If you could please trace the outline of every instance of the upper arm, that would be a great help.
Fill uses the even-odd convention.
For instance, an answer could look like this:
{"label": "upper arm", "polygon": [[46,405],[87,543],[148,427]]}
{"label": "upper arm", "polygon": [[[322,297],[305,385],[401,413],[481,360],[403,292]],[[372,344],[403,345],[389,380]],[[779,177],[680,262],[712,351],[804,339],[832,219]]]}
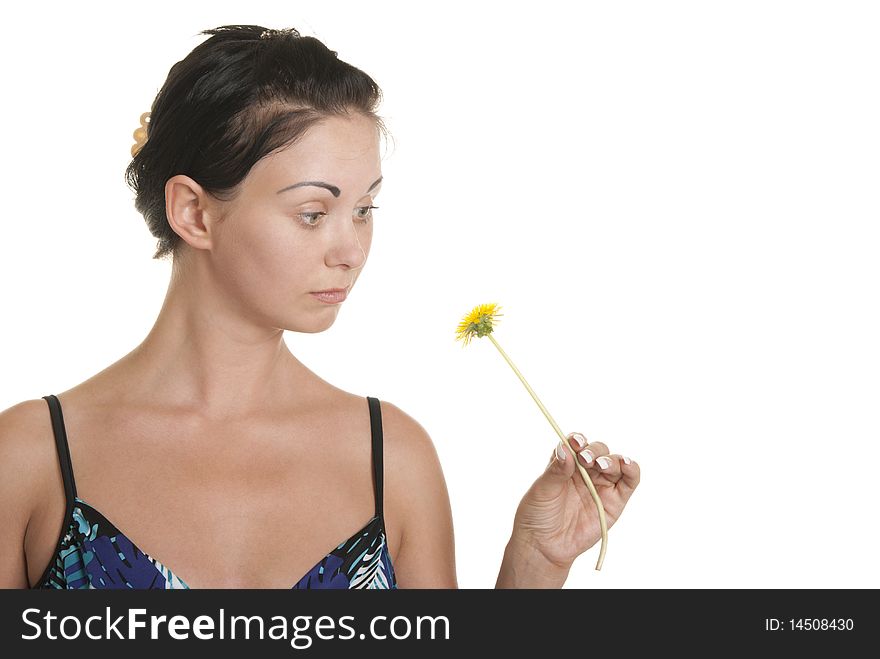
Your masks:
{"label": "upper arm", "polygon": [[449,495],[437,452],[427,431],[414,419],[394,405],[382,400],[383,420],[383,434],[386,438],[384,454],[385,490],[387,499],[393,502],[394,519],[399,526],[401,538],[397,556],[392,559],[398,588],[458,588],[456,573],[453,523]]}
{"label": "upper arm", "polygon": [[0,412],[0,530],[0,588],[29,588],[25,550],[25,538],[34,503],[35,475],[35,461],[38,457],[33,449],[36,443],[34,422],[36,413],[46,413],[46,402],[42,399],[25,401]]}

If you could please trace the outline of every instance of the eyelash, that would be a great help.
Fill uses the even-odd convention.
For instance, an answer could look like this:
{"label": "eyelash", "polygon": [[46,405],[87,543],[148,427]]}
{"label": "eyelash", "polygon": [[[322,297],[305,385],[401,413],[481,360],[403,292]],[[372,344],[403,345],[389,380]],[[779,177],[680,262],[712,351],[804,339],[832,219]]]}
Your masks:
{"label": "eyelash", "polygon": [[[372,206],[357,207],[357,210],[369,209],[370,211],[368,215],[361,218],[363,220],[362,224],[369,224],[372,220],[372,209],[378,209],[379,207],[370,205]],[[320,217],[328,214],[324,212],[305,212],[298,215],[301,219],[310,216],[315,216]],[[318,228],[319,224],[309,224],[308,222],[302,221],[300,225],[307,229],[314,229]]]}

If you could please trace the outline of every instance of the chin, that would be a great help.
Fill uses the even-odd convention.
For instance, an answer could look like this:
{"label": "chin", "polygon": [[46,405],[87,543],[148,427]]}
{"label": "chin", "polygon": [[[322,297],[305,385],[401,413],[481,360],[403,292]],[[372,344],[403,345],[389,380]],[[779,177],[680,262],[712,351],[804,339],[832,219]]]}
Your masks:
{"label": "chin", "polygon": [[336,317],[335,313],[331,314],[324,310],[323,318],[317,318],[308,322],[303,322],[302,318],[295,321],[282,321],[281,327],[288,331],[310,334],[319,333],[327,330],[334,324]]}

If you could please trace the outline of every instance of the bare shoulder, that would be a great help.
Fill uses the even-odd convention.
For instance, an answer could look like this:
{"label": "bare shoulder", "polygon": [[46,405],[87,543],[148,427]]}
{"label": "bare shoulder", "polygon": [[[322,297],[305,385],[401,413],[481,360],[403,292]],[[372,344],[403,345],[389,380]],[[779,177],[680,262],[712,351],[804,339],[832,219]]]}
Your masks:
{"label": "bare shoulder", "polygon": [[3,504],[0,508],[0,525],[5,530],[0,536],[0,554],[11,559],[0,562],[0,587],[11,588],[24,588],[28,587],[24,546],[29,523],[36,508],[41,505],[41,496],[45,489],[46,479],[57,473],[57,454],[52,434],[48,404],[43,398],[20,402],[0,412],[0,500]]}
{"label": "bare shoulder", "polygon": [[4,485],[4,491],[14,482],[16,491],[25,492],[38,490],[42,483],[36,475],[43,474],[47,465],[51,467],[58,458],[52,432],[51,419],[47,401],[41,398],[23,401],[0,412],[0,480]]}
{"label": "bare shoulder", "polygon": [[400,543],[394,563],[399,588],[457,588],[455,561],[453,521],[447,486],[435,444],[425,427],[406,411],[387,401],[381,400],[384,444],[384,468],[386,487],[387,524],[397,524],[400,537]]}
{"label": "bare shoulder", "polygon": [[427,430],[416,419],[396,405],[384,400],[380,400],[381,408],[383,432],[385,447],[386,465],[389,458],[403,465],[408,461],[415,463],[412,467],[422,469],[431,467],[431,463],[435,461],[439,467],[439,461],[434,443]]}
{"label": "bare shoulder", "polygon": [[425,427],[411,415],[399,407],[382,399],[381,404],[384,445],[384,460],[386,477],[401,486],[399,494],[409,501],[413,494],[410,487],[418,487],[431,496],[448,499],[442,467],[434,441]]}

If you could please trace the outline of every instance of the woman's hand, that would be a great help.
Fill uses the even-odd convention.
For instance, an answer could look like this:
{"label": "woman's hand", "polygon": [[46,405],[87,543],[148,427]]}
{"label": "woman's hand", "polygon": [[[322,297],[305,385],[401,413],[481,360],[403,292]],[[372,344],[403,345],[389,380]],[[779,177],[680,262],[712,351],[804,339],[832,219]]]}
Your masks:
{"label": "woman's hand", "polygon": [[585,468],[603,504],[608,530],[616,522],[640,480],[640,468],[636,462],[619,454],[610,454],[608,447],[600,442],[589,443],[581,433],[571,433],[567,436],[577,451],[576,456],[560,441],[545,471],[534,483],[524,496],[516,511],[512,539],[515,544],[531,548],[543,556],[550,564],[568,570],[576,558],[602,538],[598,512],[589,490],[573,462],[577,458]]}

